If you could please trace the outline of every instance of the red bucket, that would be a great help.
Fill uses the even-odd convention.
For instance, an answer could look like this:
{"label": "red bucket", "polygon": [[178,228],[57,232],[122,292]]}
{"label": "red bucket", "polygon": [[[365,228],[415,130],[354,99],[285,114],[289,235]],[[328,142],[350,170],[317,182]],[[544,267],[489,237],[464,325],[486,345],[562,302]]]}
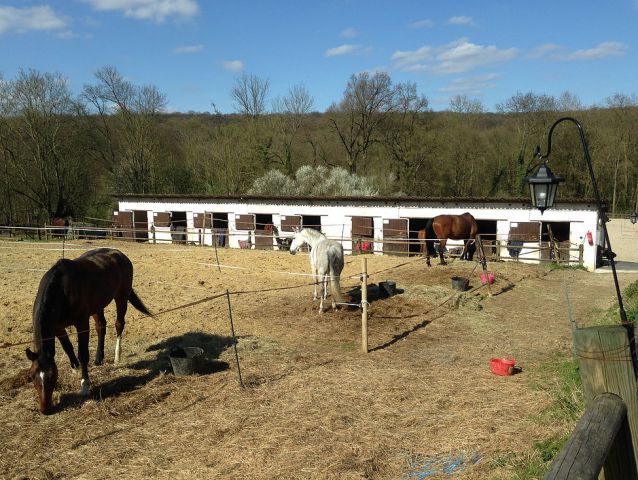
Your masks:
{"label": "red bucket", "polygon": [[514,371],[515,363],[515,359],[512,357],[508,357],[504,358],[490,358],[490,368],[492,372],[497,375],[505,376],[512,375]]}
{"label": "red bucket", "polygon": [[480,276],[482,284],[485,285],[488,280],[490,285],[492,285],[493,284],[495,279],[494,274],[495,273],[489,272],[487,275],[487,279],[485,273],[480,273]]}

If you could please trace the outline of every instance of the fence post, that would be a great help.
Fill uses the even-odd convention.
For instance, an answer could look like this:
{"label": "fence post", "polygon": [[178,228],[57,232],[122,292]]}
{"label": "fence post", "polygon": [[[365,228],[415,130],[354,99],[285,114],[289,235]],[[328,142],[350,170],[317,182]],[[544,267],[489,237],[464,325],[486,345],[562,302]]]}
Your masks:
{"label": "fence post", "polygon": [[579,265],[582,266],[583,266],[584,262],[584,246],[583,244],[579,244],[578,250],[579,252]]}
{"label": "fence post", "polygon": [[151,225],[151,229],[152,241],[153,244],[156,244],[156,235],[155,224]]}
{"label": "fence post", "polygon": [[362,352],[368,354],[368,313],[367,276],[367,259],[364,255],[362,257],[361,293],[362,319]]}
{"label": "fence post", "polygon": [[500,261],[501,259],[501,241],[497,239],[495,240],[496,250],[496,261]]}
{"label": "fence post", "polygon": [[589,404],[595,396],[601,393],[612,393],[617,395],[626,403],[635,459],[638,465],[638,398],[636,388],[636,378],[634,373],[627,333],[625,327],[621,325],[576,328],[574,332],[574,349],[579,359],[580,371],[586,403]]}

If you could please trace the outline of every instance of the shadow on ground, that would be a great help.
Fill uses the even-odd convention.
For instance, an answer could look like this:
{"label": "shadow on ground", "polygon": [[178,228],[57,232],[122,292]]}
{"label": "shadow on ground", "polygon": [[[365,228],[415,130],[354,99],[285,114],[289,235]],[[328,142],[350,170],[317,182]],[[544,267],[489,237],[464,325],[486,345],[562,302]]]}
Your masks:
{"label": "shadow on ground", "polygon": [[[147,348],[146,352],[156,352],[155,358],[142,360],[127,366],[128,368],[145,373],[138,375],[128,375],[117,377],[98,385],[93,385],[91,397],[97,400],[102,400],[138,389],[152,380],[162,372],[172,372],[169,356],[170,351],[179,347],[199,347],[204,350],[203,357],[197,364],[197,369],[194,373],[201,375],[206,375],[225,370],[229,368],[229,363],[218,360],[219,355],[227,348],[231,346],[233,341],[231,337],[212,335],[201,332],[189,332],[184,334],[166,339]],[[63,410],[67,408],[80,405],[86,398],[76,393],[62,394],[55,410]]]}
{"label": "shadow on ground", "polygon": [[[368,303],[389,298],[392,296],[403,294],[405,290],[398,288],[392,288],[393,294],[389,294],[387,290],[378,284],[372,283],[367,285],[367,289]],[[361,303],[361,286],[356,286],[347,292],[353,303]]]}

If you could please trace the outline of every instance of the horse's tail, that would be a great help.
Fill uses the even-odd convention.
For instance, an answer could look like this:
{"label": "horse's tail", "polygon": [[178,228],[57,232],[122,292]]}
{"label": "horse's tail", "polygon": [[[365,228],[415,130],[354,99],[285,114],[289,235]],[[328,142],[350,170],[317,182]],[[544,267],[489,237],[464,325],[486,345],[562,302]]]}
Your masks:
{"label": "horse's tail", "polygon": [[137,295],[133,289],[131,289],[131,292],[128,299],[131,304],[139,311],[147,315],[151,316],[154,315],[150,312]]}
{"label": "horse's tail", "polygon": [[434,246],[434,241],[437,237],[433,226],[433,220],[429,219],[426,225],[425,232],[425,242],[427,250],[429,255],[433,256],[437,256],[436,250]]}
{"label": "horse's tail", "polygon": [[335,303],[340,304],[346,303],[344,298],[341,292],[340,285],[340,275],[344,265],[343,257],[343,253],[341,249],[340,255],[329,259],[329,270],[331,294]]}

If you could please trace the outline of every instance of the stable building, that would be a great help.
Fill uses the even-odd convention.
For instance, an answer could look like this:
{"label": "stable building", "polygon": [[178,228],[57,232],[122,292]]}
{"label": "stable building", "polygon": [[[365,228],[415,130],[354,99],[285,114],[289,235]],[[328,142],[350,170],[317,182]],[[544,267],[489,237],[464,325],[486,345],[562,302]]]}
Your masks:
{"label": "stable building", "polygon": [[[533,262],[556,260],[570,264],[580,264],[594,271],[602,243],[596,202],[588,200],[561,200],[542,214],[523,199],[380,197],[350,197],[177,195],[147,194],[129,194],[119,196],[118,211],[114,212],[113,223],[121,235],[141,241],[192,243],[237,248],[268,249],[285,248],[281,240],[292,236],[296,228],[315,228],[332,239],[342,242],[345,251],[367,251],[380,254],[419,255],[418,231],[425,228],[428,220],[440,214],[459,214],[470,212],[477,221],[484,249],[492,258]],[[448,241],[448,250],[462,245],[462,241]]]}

